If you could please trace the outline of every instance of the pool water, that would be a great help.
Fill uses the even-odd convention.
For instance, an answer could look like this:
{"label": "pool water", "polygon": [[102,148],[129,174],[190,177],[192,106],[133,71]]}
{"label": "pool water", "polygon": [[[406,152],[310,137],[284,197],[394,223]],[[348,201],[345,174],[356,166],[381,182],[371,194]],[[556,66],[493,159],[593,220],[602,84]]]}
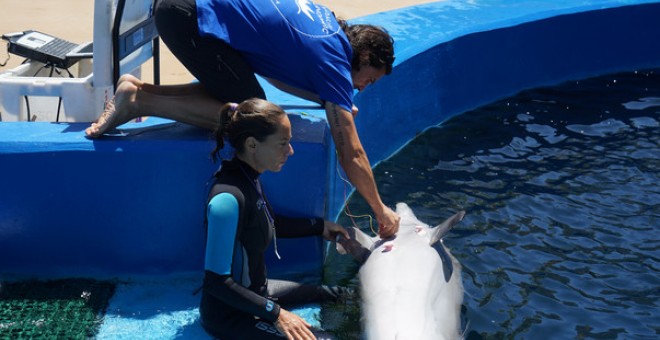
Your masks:
{"label": "pool water", "polygon": [[[408,203],[421,221],[436,225],[458,210],[467,210],[467,216],[444,241],[462,265],[465,294],[462,316],[467,338],[551,338],[656,339],[660,330],[659,305],[660,295],[660,173],[660,73],[657,69],[616,74],[526,91],[512,97],[455,117],[422,133],[394,156],[375,167],[374,172],[383,200],[391,206],[400,201]],[[346,305],[329,305],[321,312],[325,327],[335,329],[341,338],[359,338],[359,302]],[[356,286],[357,264],[331,250],[325,274],[326,282]],[[365,202],[356,194],[347,201],[351,212],[356,215],[369,213]],[[368,219],[357,219],[357,224],[368,231]],[[342,215],[340,223],[350,225],[350,220]]]}

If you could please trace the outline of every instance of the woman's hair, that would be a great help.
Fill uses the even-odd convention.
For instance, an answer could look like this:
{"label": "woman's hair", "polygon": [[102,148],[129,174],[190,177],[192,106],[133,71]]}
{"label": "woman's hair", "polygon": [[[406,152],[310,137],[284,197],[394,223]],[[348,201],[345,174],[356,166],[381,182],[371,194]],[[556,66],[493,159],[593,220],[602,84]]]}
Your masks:
{"label": "woman's hair", "polygon": [[253,137],[259,141],[263,141],[270,135],[276,133],[279,123],[280,117],[285,114],[284,110],[277,105],[265,100],[257,98],[253,98],[244,101],[240,104],[232,103],[225,104],[220,110],[220,122],[214,133],[216,144],[216,148],[212,151],[211,156],[214,162],[217,161],[220,151],[224,146],[225,138],[238,154],[243,153],[245,148],[245,142],[249,137]]}
{"label": "woman's hair", "polygon": [[361,67],[365,65],[372,66],[378,69],[385,68],[385,74],[389,75],[391,73],[394,60],[394,40],[384,28],[378,26],[362,24],[349,25],[344,19],[338,19],[339,24],[346,35],[352,47],[353,55],[351,66],[353,70],[359,71]]}

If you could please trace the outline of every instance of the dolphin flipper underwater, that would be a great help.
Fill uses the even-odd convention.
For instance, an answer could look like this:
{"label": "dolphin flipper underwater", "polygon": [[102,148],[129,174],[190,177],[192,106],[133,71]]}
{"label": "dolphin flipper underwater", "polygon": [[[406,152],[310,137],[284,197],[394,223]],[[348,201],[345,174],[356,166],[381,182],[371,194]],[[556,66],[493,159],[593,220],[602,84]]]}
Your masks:
{"label": "dolphin flipper underwater", "polygon": [[460,311],[463,300],[463,289],[460,264],[443,244],[442,239],[465,215],[464,211],[458,212],[436,227],[432,227],[418,220],[410,208],[404,203],[398,203],[395,210],[401,217],[399,232],[394,239],[381,240],[376,237],[370,237],[357,228],[349,228],[350,240],[342,238],[337,241],[337,249],[339,253],[352,255],[357,261],[363,264],[359,272],[361,286],[363,331],[366,339],[459,339],[463,337],[461,329]]}

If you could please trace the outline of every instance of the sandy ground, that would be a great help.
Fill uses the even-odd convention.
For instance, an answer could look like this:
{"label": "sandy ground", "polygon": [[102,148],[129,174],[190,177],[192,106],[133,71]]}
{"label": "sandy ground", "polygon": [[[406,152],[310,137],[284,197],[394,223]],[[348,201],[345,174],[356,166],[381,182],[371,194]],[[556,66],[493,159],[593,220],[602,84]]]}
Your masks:
{"label": "sandy ground", "polygon": [[[0,34],[32,29],[53,35],[73,42],[80,43],[92,40],[93,32],[93,12],[94,0],[0,0]],[[373,13],[424,3],[432,2],[435,0],[316,0],[317,3],[323,4],[334,10],[337,16],[347,19],[358,17]],[[163,45],[161,49],[161,84],[167,84],[185,83],[194,79]],[[24,60],[20,56],[12,55],[4,67],[0,66],[0,72],[17,66]],[[3,45],[6,41],[0,40],[0,64],[4,63],[8,56],[7,50]],[[151,81],[151,66],[148,62],[144,67],[143,78],[147,81]]]}

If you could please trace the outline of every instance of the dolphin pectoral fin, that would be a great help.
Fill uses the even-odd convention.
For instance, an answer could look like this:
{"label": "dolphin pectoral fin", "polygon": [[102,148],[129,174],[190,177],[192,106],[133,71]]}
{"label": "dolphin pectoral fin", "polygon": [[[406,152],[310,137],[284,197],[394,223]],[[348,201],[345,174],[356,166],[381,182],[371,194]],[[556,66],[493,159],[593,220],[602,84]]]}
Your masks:
{"label": "dolphin pectoral fin", "polygon": [[336,239],[338,253],[343,254],[349,254],[352,256],[361,264],[365,262],[371,253],[371,249],[374,243],[373,239],[357,228],[352,227],[345,229],[349,232],[350,239],[347,239],[340,235]]}
{"label": "dolphin pectoral fin", "polygon": [[446,282],[450,282],[449,281],[454,270],[452,261],[448,253],[442,244],[442,242],[435,242],[432,246],[437,252],[441,259],[444,277]]}

